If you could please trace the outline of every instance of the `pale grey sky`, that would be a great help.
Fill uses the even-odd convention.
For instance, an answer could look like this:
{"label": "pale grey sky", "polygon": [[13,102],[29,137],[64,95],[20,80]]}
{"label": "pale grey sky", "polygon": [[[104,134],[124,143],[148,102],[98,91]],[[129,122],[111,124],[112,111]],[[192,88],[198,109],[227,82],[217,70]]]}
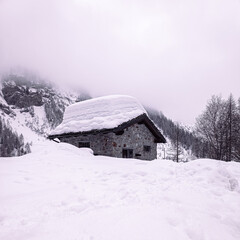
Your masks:
{"label": "pale grey sky", "polygon": [[240,0],[100,0],[0,0],[0,70],[3,71],[14,66],[22,66],[36,71],[54,81],[72,83],[86,89],[94,96],[110,94],[128,94],[136,97],[141,101],[161,111],[168,117],[186,124],[193,124],[196,118],[202,111],[211,95],[220,93],[225,97],[231,92],[236,97],[240,97]]}

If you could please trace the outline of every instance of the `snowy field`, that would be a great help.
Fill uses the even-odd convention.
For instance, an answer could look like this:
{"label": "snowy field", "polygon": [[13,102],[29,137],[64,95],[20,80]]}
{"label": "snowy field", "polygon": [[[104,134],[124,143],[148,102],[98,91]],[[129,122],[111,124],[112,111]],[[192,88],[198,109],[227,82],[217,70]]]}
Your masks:
{"label": "snowy field", "polygon": [[240,164],[233,162],[229,163],[212,160],[197,160],[187,163],[178,164],[171,161],[157,160],[151,162],[129,159],[119,159],[99,156],[95,157],[86,149],[79,149],[66,144],[58,144],[51,142],[44,142],[34,148],[31,154],[14,158],[0,158],[0,240],[7,240],[110,240],[191,240],[240,240],[240,192],[238,183],[240,182]]}

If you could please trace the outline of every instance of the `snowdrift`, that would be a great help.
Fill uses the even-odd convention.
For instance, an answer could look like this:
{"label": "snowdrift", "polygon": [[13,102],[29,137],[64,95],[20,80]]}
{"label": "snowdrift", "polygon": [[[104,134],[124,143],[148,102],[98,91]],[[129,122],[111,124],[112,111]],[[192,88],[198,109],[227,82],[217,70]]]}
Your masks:
{"label": "snowdrift", "polygon": [[214,160],[205,160],[201,159],[186,163],[175,163],[171,161],[157,160],[149,162],[130,159],[118,159],[107,157],[93,156],[90,149],[79,149],[67,144],[47,141],[33,148],[33,153],[21,157],[11,158],[0,158],[0,239],[9,240],[50,240],[54,239],[63,240],[114,240],[141,240],[157,240],[161,239],[172,240],[235,240],[240,239],[240,192],[239,188],[240,174],[240,164],[235,162],[226,163]]}

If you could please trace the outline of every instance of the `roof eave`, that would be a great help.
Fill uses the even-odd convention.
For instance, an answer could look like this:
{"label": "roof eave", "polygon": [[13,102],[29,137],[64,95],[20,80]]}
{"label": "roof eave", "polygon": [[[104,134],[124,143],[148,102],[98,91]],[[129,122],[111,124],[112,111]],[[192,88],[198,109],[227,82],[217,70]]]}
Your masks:
{"label": "roof eave", "polygon": [[133,124],[137,123],[141,124],[142,123],[146,125],[146,126],[151,132],[155,138],[155,142],[158,143],[166,143],[166,140],[159,130],[149,118],[146,113],[144,113],[135,118],[130,120],[130,121],[123,123],[117,127],[110,129],[106,129],[94,130],[82,132],[75,132],[59,134],[49,135],[48,138],[51,139],[52,139],[65,136],[66,137],[71,136],[84,135],[93,134],[104,133],[113,132],[115,133],[121,131],[130,126]]}

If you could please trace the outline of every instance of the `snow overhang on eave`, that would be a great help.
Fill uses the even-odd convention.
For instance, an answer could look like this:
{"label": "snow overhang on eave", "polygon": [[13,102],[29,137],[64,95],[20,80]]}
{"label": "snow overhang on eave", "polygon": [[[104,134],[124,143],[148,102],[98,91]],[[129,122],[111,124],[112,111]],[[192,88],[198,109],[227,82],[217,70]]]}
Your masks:
{"label": "snow overhang on eave", "polygon": [[136,123],[141,124],[145,124],[146,126],[153,135],[155,138],[155,143],[166,143],[166,140],[159,130],[149,118],[145,113],[127,122],[123,123],[117,127],[116,128],[108,129],[97,129],[89,131],[83,132],[74,132],[59,134],[54,135],[50,135],[47,137],[51,140],[55,138],[64,137],[68,137],[82,135],[96,134],[101,133],[105,133],[114,132],[115,134]]}

